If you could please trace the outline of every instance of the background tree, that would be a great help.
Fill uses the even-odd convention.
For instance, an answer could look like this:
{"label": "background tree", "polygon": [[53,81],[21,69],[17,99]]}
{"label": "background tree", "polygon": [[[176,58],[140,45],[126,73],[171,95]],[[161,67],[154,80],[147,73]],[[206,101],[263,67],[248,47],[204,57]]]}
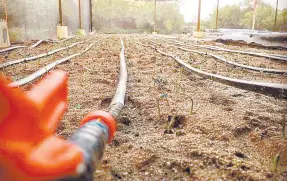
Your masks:
{"label": "background tree", "polygon": [[[227,6],[219,8],[219,17],[218,22],[219,28],[244,29],[252,29],[253,13],[253,6],[252,1],[248,0],[244,0],[241,4],[237,5]],[[262,1],[258,1],[256,19],[255,29],[260,30],[268,30],[272,31],[274,23],[275,11],[274,7]],[[282,11],[278,11],[277,19],[277,23],[276,30],[279,31],[287,31],[287,8]],[[210,18],[205,21],[205,25],[209,28],[214,28],[216,19],[216,10],[215,8],[211,14],[210,13]]]}
{"label": "background tree", "polygon": [[[154,6],[153,1],[112,0],[96,0],[93,7],[93,23],[96,30],[105,32],[109,33],[124,32],[152,32],[153,23],[153,10]],[[160,33],[181,33],[184,24],[184,20],[183,15],[179,14],[179,9],[178,2],[162,1],[157,2],[157,31]]]}

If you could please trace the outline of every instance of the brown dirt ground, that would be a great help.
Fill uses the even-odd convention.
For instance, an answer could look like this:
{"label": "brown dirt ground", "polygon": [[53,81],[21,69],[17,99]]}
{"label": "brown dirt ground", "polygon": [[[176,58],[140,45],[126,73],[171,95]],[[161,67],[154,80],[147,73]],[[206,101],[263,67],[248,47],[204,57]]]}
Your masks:
{"label": "brown dirt ground", "polygon": [[[163,56],[152,49],[136,44],[137,41],[148,43],[142,36],[123,35],[129,77],[126,98],[126,105],[118,122],[118,131],[112,144],[108,145],[101,166],[95,174],[97,180],[251,180],[287,180],[287,141],[282,138],[282,120],[287,111],[286,100],[277,99],[264,95],[239,89],[205,79],[193,74],[182,71],[178,65],[173,59]],[[120,42],[118,36],[113,36],[100,42],[84,55],[75,58],[66,64],[60,65],[56,68],[69,72],[69,108],[59,127],[57,134],[66,138],[70,136],[78,127],[80,121],[85,115],[94,110],[106,110],[115,91],[119,70],[119,62]],[[58,53],[55,57],[50,57],[27,63],[26,68],[17,68],[25,65],[18,65],[3,70],[4,74],[21,77],[31,73],[54,59],[73,54],[85,48],[89,43],[85,43],[64,53]],[[278,170],[275,174],[271,171],[272,159],[278,153],[282,155]],[[171,129],[170,134],[166,134],[169,116],[179,115],[175,127]],[[286,77],[272,76],[267,78],[264,77],[260,80],[286,83]],[[32,54],[36,54],[42,51],[56,48],[50,45],[41,45],[35,50],[27,50]],[[206,59],[219,65],[213,71],[223,73],[225,69],[219,63],[212,59]],[[157,101],[162,94],[167,95],[168,103],[161,99],[159,106],[161,114],[159,117]],[[243,77],[254,80],[254,73],[247,72]],[[97,35],[86,39],[91,42],[105,35]],[[166,51],[182,54],[182,51],[168,48]],[[19,58],[24,55],[15,53],[12,58]],[[190,115],[191,100],[193,100],[193,111]],[[208,69],[214,63],[204,65]],[[230,54],[229,57],[233,58],[239,56]],[[274,66],[271,62],[265,66]],[[264,48],[256,51],[265,52]],[[197,60],[201,61],[200,56],[196,56]],[[71,44],[70,40],[64,44]],[[180,58],[187,58],[188,54]],[[240,74],[232,73],[236,77]],[[284,62],[282,66],[287,67]],[[281,65],[276,64],[275,68]]]}

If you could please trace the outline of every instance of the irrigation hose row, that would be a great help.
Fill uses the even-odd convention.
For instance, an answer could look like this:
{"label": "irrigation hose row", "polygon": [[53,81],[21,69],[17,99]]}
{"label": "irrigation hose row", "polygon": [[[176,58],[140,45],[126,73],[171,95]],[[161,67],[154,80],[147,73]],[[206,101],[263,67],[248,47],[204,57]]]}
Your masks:
{"label": "irrigation hose row", "polygon": [[[57,41],[53,40],[40,40],[38,41],[34,44],[30,46],[30,48],[34,48],[38,46],[40,44],[44,42],[59,43],[69,40],[77,36],[73,36],[62,40]],[[28,46],[12,46],[14,47],[10,47],[5,49],[0,50],[0,54],[7,52],[8,52],[18,49],[22,48],[26,48]]]}
{"label": "irrigation hose row", "polygon": [[39,45],[44,42],[44,40],[40,40],[38,41],[34,44],[31,46],[30,47],[30,48],[34,48],[38,46]]}
{"label": "irrigation hose row", "polygon": [[34,80],[48,72],[52,69],[56,67],[56,66],[65,62],[73,58],[81,55],[85,53],[90,50],[93,46],[102,40],[107,38],[110,36],[107,36],[100,39],[95,42],[90,44],[86,49],[81,52],[77,53],[67,57],[63,58],[59,60],[57,60],[49,64],[35,72],[22,79],[16,81],[11,83],[10,86],[13,87],[17,87],[22,86]]}
{"label": "irrigation hose row", "polygon": [[10,66],[25,62],[26,62],[38,59],[44,57],[52,55],[61,51],[69,49],[75,46],[84,42],[85,41],[79,41],[81,42],[77,42],[70,45],[69,46],[60,48],[46,53],[44,53],[34,56],[20,59],[11,61],[1,64],[0,65],[0,69]]}
{"label": "irrigation hose row", "polygon": [[[216,46],[204,45],[199,45],[190,43],[180,42],[182,41],[173,40],[175,44],[182,45],[197,47],[212,50],[219,51],[223,51],[227,52],[236,53],[245,54],[254,56],[263,57],[276,60],[287,61],[287,56],[284,55],[270,54],[261,53],[251,52],[237,50],[233,50],[220,47]],[[161,39],[163,41],[168,42],[167,40]]]}
{"label": "irrigation hose row", "polygon": [[43,40],[45,41],[49,43],[49,42],[54,43],[59,43],[67,41],[76,37],[78,36],[70,36],[70,37],[60,40]]}
{"label": "irrigation hose row", "polygon": [[[168,41],[164,41],[170,44],[172,44],[171,47],[174,47],[187,52],[191,52],[196,53],[202,55],[208,55],[216,59],[231,65],[254,71],[267,73],[280,74],[287,74],[287,70],[281,70],[275,69],[263,68],[246,65],[240,64],[232,61],[226,60],[226,59],[222,57],[211,53],[198,51],[196,50],[189,49],[181,47],[174,45],[175,43]],[[158,43],[150,40],[152,42],[158,45]]]}
{"label": "irrigation hose row", "polygon": [[39,45],[44,42],[51,43],[59,43],[67,41],[76,37],[77,36],[72,36],[65,39],[59,40],[40,40],[36,42],[36,43],[31,46],[30,47],[30,48],[34,48],[38,46]]}
{"label": "irrigation hose row", "polygon": [[116,123],[121,111],[124,106],[124,102],[126,91],[128,74],[126,64],[124,52],[125,50],[123,42],[120,37],[121,46],[120,57],[120,69],[118,85],[112,101],[109,107],[108,113],[101,111],[96,111],[91,113],[84,118],[84,120],[88,120],[88,122],[85,122],[72,136],[69,140],[82,149],[85,156],[85,162],[86,170],[82,169],[82,173],[75,177],[64,179],[66,181],[74,181],[78,180],[85,181],[89,181],[94,180],[94,170],[99,166],[105,150],[105,145],[112,140],[116,131]]}
{"label": "irrigation hose row", "polygon": [[109,112],[99,111],[94,111],[87,115],[82,121],[81,126],[68,140],[74,144],[82,150],[84,157],[84,161],[82,164],[84,169],[79,170],[78,175],[70,178],[65,179],[61,179],[58,181],[79,181],[77,180],[85,181],[89,181],[94,180],[94,170],[100,165],[104,152],[106,144],[112,141],[116,131],[116,123],[119,115],[124,105],[124,101],[126,92],[127,82],[127,77],[128,77],[126,64],[124,52],[124,45],[122,39],[120,39],[121,44],[120,61],[120,69],[118,86],[112,101],[109,107]]}
{"label": "irrigation hose row", "polygon": [[165,56],[173,58],[175,60],[182,66],[189,71],[197,74],[200,76],[216,81],[232,86],[246,90],[274,96],[274,97],[286,99],[287,97],[287,86],[286,84],[282,84],[263,82],[250,81],[239,79],[232,78],[210,73],[197,69],[186,63],[184,61],[177,57],[172,54],[169,54],[158,49],[155,46],[143,44],[139,42],[136,43],[138,44],[145,47],[149,47],[154,49],[158,52]]}
{"label": "irrigation hose row", "polygon": [[5,48],[7,49],[0,50],[0,54],[14,50],[22,48],[25,48],[27,46],[12,46],[14,47]]}
{"label": "irrigation hose row", "polygon": [[127,80],[128,76],[126,64],[124,52],[125,52],[124,44],[122,39],[120,38],[121,45],[120,60],[120,76],[118,86],[114,97],[109,107],[109,111],[112,116],[116,119],[118,118],[120,112],[124,105],[125,93],[126,92]]}

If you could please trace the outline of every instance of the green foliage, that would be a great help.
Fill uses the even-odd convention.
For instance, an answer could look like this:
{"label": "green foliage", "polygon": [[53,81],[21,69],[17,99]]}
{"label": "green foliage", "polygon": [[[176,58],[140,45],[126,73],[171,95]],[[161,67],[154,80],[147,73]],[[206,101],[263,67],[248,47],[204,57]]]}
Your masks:
{"label": "green foliage", "polygon": [[17,29],[12,29],[14,30],[9,30],[9,37],[11,42],[14,42],[20,39],[21,37],[21,31]]}
{"label": "green foliage", "polygon": [[[122,32],[153,32],[154,19],[153,15],[154,9],[154,2],[146,2],[126,0],[96,0],[93,7],[93,15],[94,25],[97,30],[111,33],[113,32],[115,33],[119,31]],[[178,3],[170,2],[158,2],[157,7],[157,12],[156,31],[162,33],[166,33],[181,32],[184,22],[183,16],[179,12]]]}
{"label": "green foliage", "polygon": [[[258,6],[256,14],[256,18],[255,25],[256,29],[263,30],[265,29],[272,30],[274,23],[274,9],[270,6],[265,4],[261,4],[261,6]],[[253,11],[249,11],[243,16],[245,17],[241,20],[241,24],[246,28],[252,29],[253,15]]]}
{"label": "green foliage", "polygon": [[78,29],[75,34],[81,36],[85,36],[85,30],[81,29]]}
{"label": "green foliage", "polygon": [[[220,28],[230,28],[234,29],[239,28],[246,28],[251,29],[253,20],[253,9],[251,5],[249,0],[245,0],[239,5],[226,6],[219,9],[219,13],[218,26]],[[255,29],[260,30],[273,30],[274,23],[275,19],[275,9],[270,5],[262,1],[259,1],[257,7],[256,14],[256,18]],[[282,11],[278,11],[277,20],[277,25],[275,30],[280,31],[287,31],[287,8]],[[209,28],[215,28],[216,16],[216,9],[211,13],[209,20],[205,21],[205,26]]]}
{"label": "green foliage", "polygon": [[[99,31],[110,33],[125,33],[148,32],[152,32],[154,25],[154,1],[117,0],[95,0],[93,8],[93,23],[95,28]],[[160,33],[176,33],[189,32],[194,28],[196,28],[195,24],[190,25],[184,23],[183,15],[179,14],[179,6],[178,2],[157,2],[157,10],[156,31]],[[218,28],[227,28],[238,29],[244,28],[252,29],[253,13],[253,8],[251,3],[250,5],[250,0],[245,0],[239,5],[226,6],[219,9],[219,15]],[[257,10],[255,29],[260,30],[273,30],[275,15],[275,8],[262,1],[258,1]],[[276,31],[287,31],[287,8],[282,11],[278,11],[277,22]],[[215,28],[216,13],[216,9],[214,9],[208,20],[201,20],[201,30],[203,31],[207,28]]]}
{"label": "green foliage", "polygon": [[160,4],[159,8],[157,9],[158,11],[158,16],[157,14],[158,19],[157,22],[159,26],[159,31],[165,33],[181,33],[184,23],[183,15],[179,14],[179,6],[178,8],[177,4],[165,3],[167,4]]}

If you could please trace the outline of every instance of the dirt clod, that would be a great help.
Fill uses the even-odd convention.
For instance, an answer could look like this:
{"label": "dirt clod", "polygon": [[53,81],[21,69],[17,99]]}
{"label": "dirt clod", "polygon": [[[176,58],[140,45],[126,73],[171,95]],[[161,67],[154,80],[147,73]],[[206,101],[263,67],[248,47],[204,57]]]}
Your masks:
{"label": "dirt clod", "polygon": [[176,132],[176,136],[182,136],[186,134],[185,132],[181,130],[177,130]]}
{"label": "dirt clod", "polygon": [[251,128],[249,126],[245,125],[241,125],[241,126],[236,127],[238,128],[233,129],[233,133],[235,137],[240,136],[247,133],[251,131]]}
{"label": "dirt clod", "polygon": [[118,121],[127,126],[128,126],[132,123],[131,122],[129,118],[127,117],[123,117]]}
{"label": "dirt clod", "polygon": [[237,151],[233,154],[236,156],[240,158],[246,158],[245,154],[239,151]]}
{"label": "dirt clod", "polygon": [[119,172],[120,171],[118,171],[114,169],[111,170],[111,175],[116,179],[122,179],[122,177]]}
{"label": "dirt clod", "polygon": [[135,165],[136,168],[140,170],[144,168],[143,167],[147,166],[151,164],[155,161],[157,157],[155,155],[151,155],[151,156],[140,158],[139,159]]}
{"label": "dirt clod", "polygon": [[110,104],[112,100],[112,98],[108,97],[106,98],[105,98],[102,100],[101,101],[100,106],[103,107],[108,107]]}
{"label": "dirt clod", "polygon": [[255,127],[260,127],[261,123],[259,120],[255,119],[251,119],[250,121],[250,125],[254,126]]}
{"label": "dirt clod", "polygon": [[113,141],[112,139],[112,144],[110,145],[117,147],[121,144],[120,143],[118,140],[114,139]]}
{"label": "dirt clod", "polygon": [[[173,128],[178,128],[182,126],[180,125],[184,125],[186,122],[185,123],[186,119],[185,116],[181,115],[176,115],[174,119],[175,119],[173,124]],[[170,123],[172,121],[172,117],[174,116],[169,115],[168,118],[167,122]]]}
{"label": "dirt clod", "polygon": [[226,96],[222,94],[218,93],[213,93],[212,95],[211,93],[210,99],[209,97],[211,103],[218,105],[229,106],[233,104],[235,104],[235,102]]}
{"label": "dirt clod", "polygon": [[191,151],[189,154],[190,157],[196,157],[194,158],[201,157],[203,156],[203,153],[197,150],[193,150],[195,151]]}

